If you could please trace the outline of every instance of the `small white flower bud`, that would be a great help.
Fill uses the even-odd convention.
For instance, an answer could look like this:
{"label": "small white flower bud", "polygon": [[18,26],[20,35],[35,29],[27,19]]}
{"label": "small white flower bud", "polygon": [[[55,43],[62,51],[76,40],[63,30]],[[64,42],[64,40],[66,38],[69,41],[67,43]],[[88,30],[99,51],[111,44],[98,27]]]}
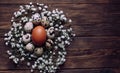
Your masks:
{"label": "small white flower bud", "polygon": [[27,62],[27,66],[30,66],[30,62]]}
{"label": "small white flower bud", "polygon": [[69,20],[70,24],[72,21],[70,18]]}

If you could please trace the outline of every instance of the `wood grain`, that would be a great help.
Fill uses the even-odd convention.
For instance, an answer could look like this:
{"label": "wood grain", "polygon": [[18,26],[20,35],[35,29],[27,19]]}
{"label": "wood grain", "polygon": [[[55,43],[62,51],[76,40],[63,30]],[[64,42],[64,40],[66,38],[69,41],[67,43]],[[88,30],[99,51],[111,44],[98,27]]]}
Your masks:
{"label": "wood grain", "polygon": [[[120,28],[119,30],[120,24],[120,1],[118,0],[59,0],[61,1],[55,0],[32,0],[33,2],[34,3],[38,2],[40,3],[44,3],[50,6],[50,10],[57,8],[64,11],[68,18],[71,18],[73,21],[71,25],[71,26],[73,29],[76,36],[70,46],[69,45],[66,49],[68,53],[66,57],[67,60],[64,65],[62,65],[60,70],[57,71],[57,73],[120,73]],[[30,73],[30,68],[26,67],[24,63],[17,67],[8,59],[8,55],[6,54],[6,50],[10,49],[9,47],[5,46],[4,41],[4,34],[9,31],[11,26],[10,21],[11,18],[13,14],[13,12],[17,11],[19,9],[19,5],[23,5],[28,4],[31,0],[0,0],[0,50],[0,73],[17,73],[15,72],[22,73]],[[38,73],[38,71],[34,72],[37,73]]]}
{"label": "wood grain", "polygon": [[[87,24],[102,23],[110,23],[115,22],[120,23],[118,20],[120,15],[120,13],[119,15],[120,10],[118,9],[120,6],[119,4],[51,4],[50,8],[55,9],[55,8],[59,8],[59,9],[64,11],[67,16],[68,17],[72,19],[73,19],[73,23],[75,24],[82,25]],[[3,20],[0,20],[2,22],[10,21],[11,18],[14,12],[19,9],[19,4],[15,5],[17,4],[3,4],[5,5],[0,5],[0,10],[3,10],[0,12],[1,14],[0,18]],[[8,17],[8,19],[5,18]]]}
{"label": "wood grain", "polygon": [[[53,0],[39,0],[41,1],[37,0],[32,0],[33,3],[38,3],[36,2],[43,3],[49,3],[49,4],[53,3],[57,4],[55,3],[108,3],[109,0],[88,0],[90,1],[86,0],[59,0],[61,1]],[[30,2],[32,1],[30,0],[17,0],[19,1],[11,0],[12,1],[6,0],[1,0],[0,3],[3,4],[26,4]]]}
{"label": "wood grain", "polygon": [[[58,70],[57,73],[120,73],[116,71],[120,69],[119,68],[115,69],[107,68],[102,68],[100,69],[70,69]],[[31,71],[29,70],[10,70],[6,71],[2,70],[4,71],[0,71],[0,73],[17,73],[15,72],[20,73],[24,73],[22,72],[26,73],[29,73]],[[38,73],[38,71],[35,71],[35,73]]]}
{"label": "wood grain", "polygon": [[[119,19],[120,13],[119,15],[120,10],[117,8],[120,7],[120,5],[118,4],[109,4],[111,5],[107,4],[54,4],[53,6],[52,4],[53,9],[56,8],[57,8],[61,9],[67,13],[66,15],[73,20],[73,21],[72,25],[73,29],[77,29],[73,32],[75,32],[77,36],[120,36],[120,30],[118,30],[120,25],[118,24],[120,23]],[[0,18],[1,23],[1,27],[0,27],[1,29],[0,34],[1,34],[0,36],[3,36],[4,32],[7,32],[10,27],[10,20],[14,11],[18,10],[19,5],[14,5],[16,4],[10,5],[9,4],[7,5],[1,5],[0,9],[3,10],[0,13],[1,13]],[[8,17],[7,19],[5,18]],[[9,6],[9,9],[8,7]],[[68,15],[69,14],[71,15]]]}
{"label": "wood grain", "polygon": [[[68,53],[67,58],[66,56],[67,60],[66,62],[63,66],[63,68],[98,68],[115,67],[119,67],[120,61],[119,62],[120,50],[119,51],[120,44],[119,46],[120,42],[120,39],[115,37],[110,38],[102,37],[100,38],[99,36],[98,38],[94,37],[76,37],[72,43],[73,44],[66,49]],[[16,67],[12,65],[8,59],[8,55],[5,52],[5,50],[9,49],[9,47],[5,47],[4,43],[2,42],[0,42],[0,44],[1,48],[5,48],[1,50],[1,54],[0,55],[1,55],[0,60],[3,62],[0,62],[1,69],[12,69],[16,68]],[[21,65],[16,69],[29,69],[23,64]],[[1,40],[3,40],[2,38]],[[77,46],[78,45],[80,46]],[[4,61],[5,60],[7,61]],[[112,64],[109,64],[110,63]]]}

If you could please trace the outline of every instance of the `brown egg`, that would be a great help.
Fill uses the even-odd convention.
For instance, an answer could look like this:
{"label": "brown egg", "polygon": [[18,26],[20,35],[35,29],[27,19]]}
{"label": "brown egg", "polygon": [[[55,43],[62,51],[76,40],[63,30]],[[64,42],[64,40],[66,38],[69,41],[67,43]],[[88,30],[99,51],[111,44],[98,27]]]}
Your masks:
{"label": "brown egg", "polygon": [[45,43],[46,39],[46,32],[44,27],[40,26],[36,26],[32,31],[32,39],[33,43],[39,46],[40,46]]}

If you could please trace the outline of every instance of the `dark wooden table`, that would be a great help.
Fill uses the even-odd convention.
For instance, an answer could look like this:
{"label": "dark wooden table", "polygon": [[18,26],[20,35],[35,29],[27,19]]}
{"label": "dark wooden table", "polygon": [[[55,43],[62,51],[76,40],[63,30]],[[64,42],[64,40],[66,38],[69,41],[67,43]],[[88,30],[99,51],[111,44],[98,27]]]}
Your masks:
{"label": "dark wooden table", "polygon": [[[34,3],[38,2],[40,3],[44,3],[50,6],[54,9],[57,8],[58,8],[64,11],[68,17],[72,19],[73,20],[72,25],[73,29],[76,34],[75,40],[72,43],[67,49],[68,54],[66,58],[67,58],[67,60],[65,64],[61,66],[61,70],[57,70],[59,71],[56,73],[120,73],[120,1],[118,0],[59,0],[33,0]],[[4,33],[8,32],[10,28],[11,24],[10,25],[10,20],[14,12],[19,9],[19,5],[23,5],[28,3],[32,0],[0,0],[0,73],[30,73],[29,68],[28,68],[24,65],[22,65],[16,68],[10,61],[8,58],[8,54],[7,56],[6,51],[8,49],[10,49],[4,45],[4,39],[3,41],[4,35]]]}

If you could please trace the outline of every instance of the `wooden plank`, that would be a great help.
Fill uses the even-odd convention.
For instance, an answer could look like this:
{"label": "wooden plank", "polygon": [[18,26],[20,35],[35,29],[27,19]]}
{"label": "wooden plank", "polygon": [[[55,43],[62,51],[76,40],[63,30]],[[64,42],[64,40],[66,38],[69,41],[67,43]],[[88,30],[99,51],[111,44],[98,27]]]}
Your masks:
{"label": "wooden plank", "polygon": [[118,4],[120,3],[120,0],[109,0],[109,3],[113,3]]}
{"label": "wooden plank", "polygon": [[[43,3],[48,3],[50,4],[53,3],[51,4],[55,3],[53,4],[60,3],[108,3],[110,1],[108,0],[88,0],[90,1],[86,0],[59,0],[61,1],[53,0],[32,0],[33,3],[38,3],[36,2]],[[9,1],[10,0],[1,0],[0,3],[1,4],[26,4],[30,2],[32,1],[30,0],[16,0],[18,1],[13,0]]]}
{"label": "wooden plank", "polygon": [[[120,27],[119,22],[120,24],[119,18],[120,14],[119,14],[120,12],[119,7],[120,5],[118,4],[55,4],[50,7],[57,8],[62,9],[67,13],[66,15],[73,20],[72,25],[72,26],[74,30],[78,37],[79,36],[120,36],[120,32],[119,27]],[[0,12],[0,27],[1,25],[0,30],[0,36],[4,37],[3,36],[6,31],[7,32],[10,27],[10,20],[12,16],[12,13],[17,10],[18,10],[19,5],[18,5],[12,4],[14,5],[0,5],[0,10],[3,10],[1,11]]]}
{"label": "wooden plank", "polygon": [[[119,46],[120,42],[120,38],[118,37],[75,37],[70,46],[67,47],[69,48],[65,49],[70,53],[72,53],[69,55],[74,56],[75,52],[77,56],[78,55],[82,55],[83,54],[84,55],[91,52],[91,55],[93,50],[93,54],[95,52],[99,52],[99,51],[108,53],[106,51],[110,50],[112,50],[108,52],[111,52],[113,49],[114,52],[118,52],[114,50],[116,50],[119,49],[120,45]],[[8,48],[5,44],[4,38],[0,38],[0,40],[3,42],[0,42],[0,45],[2,50],[0,51],[2,51],[1,54],[3,53],[4,55],[4,51],[8,49],[9,47]],[[104,49],[108,49],[106,50],[104,51]]]}
{"label": "wooden plank", "polygon": [[[120,21],[118,21],[120,14],[119,15],[120,11],[119,9],[120,5],[118,4],[52,4],[50,8],[50,9],[54,9],[57,8],[64,11],[66,13],[67,17],[71,18],[74,21],[72,22],[79,25],[80,24],[89,24],[87,23],[91,24],[104,22],[105,23],[111,23],[115,22],[120,23]],[[19,9],[19,5],[12,4],[12,5],[7,4],[5,5],[0,5],[0,19],[3,19],[1,20],[0,21],[1,22],[3,22],[10,21],[11,17],[12,17],[13,13]]]}
{"label": "wooden plank", "polygon": [[[120,72],[119,68],[102,68],[100,69],[62,69],[57,71],[56,73],[119,73]],[[17,73],[15,72],[20,73],[30,73],[30,70],[6,70],[8,71],[4,70],[2,71],[0,71],[0,73]],[[35,73],[39,72],[37,71],[35,71]]]}
{"label": "wooden plank", "polygon": [[[34,3],[37,2],[41,2],[50,5],[52,10],[53,9],[58,8],[64,11],[65,11],[66,15],[73,20],[72,26],[74,30],[74,31],[77,35],[71,45],[66,49],[68,53],[67,57],[67,60],[65,64],[61,66],[63,68],[56,73],[120,73],[120,49],[120,29],[119,31],[120,24],[119,26],[120,20],[119,22],[120,14],[120,4],[119,6],[120,1],[118,0],[88,0],[63,0],[59,1],[55,0],[45,0],[43,1],[35,0]],[[22,73],[30,73],[29,68],[22,64],[21,63],[19,67],[17,67],[9,60],[8,59],[8,55],[4,52],[9,48],[4,45],[4,41],[3,38],[4,33],[8,31],[10,27],[10,18],[11,18],[14,11],[18,10],[19,5],[23,4],[27,4],[30,0],[26,0],[22,1],[23,0],[16,1],[10,0],[12,1],[5,0],[1,0],[0,3],[0,20],[0,47],[1,51],[0,56],[0,73],[17,73],[15,72]]]}
{"label": "wooden plank", "polygon": [[[118,25],[118,27],[116,23],[116,25],[112,24],[104,23],[90,24],[79,25],[79,26],[73,23],[71,26],[73,28],[73,32],[75,33],[77,37],[81,37],[86,36],[84,37],[89,36],[94,36],[98,37],[102,36],[100,37],[105,36],[120,36],[120,32],[119,27],[118,28],[119,24]],[[4,34],[8,32],[9,31],[11,26],[10,22],[2,22],[4,23],[0,22],[0,37],[4,37]]]}
{"label": "wooden plank", "polygon": [[[75,68],[100,68],[115,67],[119,67],[120,65],[120,49],[119,51],[120,44],[119,46],[120,42],[120,38],[116,37],[111,37],[113,38],[109,37],[110,38],[106,37],[100,37],[102,38],[98,37],[99,38],[95,37],[76,37],[74,41],[72,43],[72,45],[71,45],[66,49],[68,53],[67,58],[66,56],[67,60],[66,62],[63,66],[62,64],[62,68],[72,68],[70,69]],[[21,64],[19,65],[21,66],[17,67],[9,60],[8,59],[8,55],[4,52],[8,49],[11,49],[7,47],[4,44],[3,39],[0,40],[3,42],[0,42],[1,50],[0,57],[1,55],[0,59],[1,63],[0,61],[0,69],[27,69],[29,68],[24,65],[26,64]]]}

